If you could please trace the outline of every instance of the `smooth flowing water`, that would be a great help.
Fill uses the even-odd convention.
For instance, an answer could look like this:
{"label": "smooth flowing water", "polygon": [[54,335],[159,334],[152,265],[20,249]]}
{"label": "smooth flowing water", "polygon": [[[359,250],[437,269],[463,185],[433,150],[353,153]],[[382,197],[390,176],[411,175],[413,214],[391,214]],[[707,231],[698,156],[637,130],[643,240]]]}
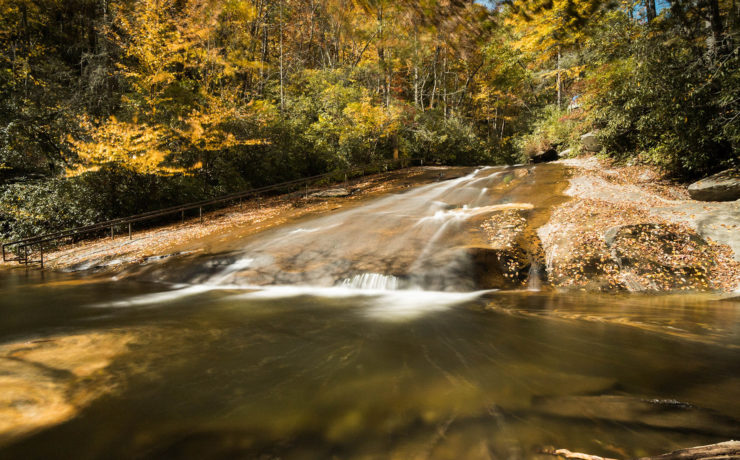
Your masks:
{"label": "smooth flowing water", "polygon": [[120,281],[49,273],[12,271],[0,274],[0,458],[535,458],[548,446],[622,458],[737,438],[740,428],[740,306],[696,296],[609,296],[483,290],[469,281],[470,261],[466,251],[479,220],[502,206],[527,210],[531,220],[541,219],[554,194],[552,185],[564,178],[562,169],[490,169],[412,190],[333,215],[304,220],[235,244],[229,253],[174,260]]}

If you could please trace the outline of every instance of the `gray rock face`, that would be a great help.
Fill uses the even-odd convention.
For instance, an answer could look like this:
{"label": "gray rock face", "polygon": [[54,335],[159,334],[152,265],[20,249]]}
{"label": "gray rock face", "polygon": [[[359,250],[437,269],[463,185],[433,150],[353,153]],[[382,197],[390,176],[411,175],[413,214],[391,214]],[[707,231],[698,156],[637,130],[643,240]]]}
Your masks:
{"label": "gray rock face", "polygon": [[590,132],[581,136],[581,142],[585,151],[590,152],[597,152],[601,151],[603,147],[594,132]]}
{"label": "gray rock face", "polygon": [[559,158],[569,158],[572,153],[572,149],[568,148],[568,149],[562,151],[558,154]]}
{"label": "gray rock face", "polygon": [[740,170],[736,169],[733,169],[724,171],[691,184],[688,188],[689,193],[692,199],[702,201],[732,201],[740,199]]}

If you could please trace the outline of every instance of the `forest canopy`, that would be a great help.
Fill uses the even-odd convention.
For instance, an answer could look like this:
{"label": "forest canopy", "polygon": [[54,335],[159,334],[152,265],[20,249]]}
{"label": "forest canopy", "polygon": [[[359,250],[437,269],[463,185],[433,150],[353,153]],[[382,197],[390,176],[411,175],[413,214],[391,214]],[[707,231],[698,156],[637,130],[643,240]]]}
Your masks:
{"label": "forest canopy", "polygon": [[734,0],[673,0],[669,3],[593,0],[517,0],[493,4],[461,0],[0,0],[0,231],[6,239],[60,229],[399,156],[447,164],[498,164],[524,162],[528,153],[550,147],[578,154],[580,134],[596,130],[606,154],[624,160],[657,164],[681,178],[697,177],[737,163],[740,138],[740,72],[738,42],[740,7]]}

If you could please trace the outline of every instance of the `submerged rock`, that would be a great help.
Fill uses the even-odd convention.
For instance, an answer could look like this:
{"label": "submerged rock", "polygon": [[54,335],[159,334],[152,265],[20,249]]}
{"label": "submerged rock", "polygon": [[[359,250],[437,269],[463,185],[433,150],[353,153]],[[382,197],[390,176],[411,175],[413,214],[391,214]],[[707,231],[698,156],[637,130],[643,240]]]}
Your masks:
{"label": "submerged rock", "polygon": [[104,371],[115,358],[128,350],[128,345],[134,341],[134,335],[122,332],[97,332],[85,334],[52,337],[26,342],[13,343],[0,346],[0,445],[43,428],[61,423],[76,416],[81,409],[100,396],[111,391],[115,386],[110,374]]}
{"label": "submerged rock", "polygon": [[718,434],[732,436],[740,432],[740,422],[736,419],[721,415],[705,409],[694,406],[688,403],[674,400],[644,399],[629,396],[611,395],[599,396],[573,396],[536,398],[533,402],[533,410],[552,416],[572,418],[582,418],[590,420],[599,419],[614,422],[681,431]]}
{"label": "submerged rock", "polygon": [[702,201],[732,201],[740,199],[740,169],[731,169],[719,173],[696,182],[692,184],[688,187],[688,191],[692,199]]}

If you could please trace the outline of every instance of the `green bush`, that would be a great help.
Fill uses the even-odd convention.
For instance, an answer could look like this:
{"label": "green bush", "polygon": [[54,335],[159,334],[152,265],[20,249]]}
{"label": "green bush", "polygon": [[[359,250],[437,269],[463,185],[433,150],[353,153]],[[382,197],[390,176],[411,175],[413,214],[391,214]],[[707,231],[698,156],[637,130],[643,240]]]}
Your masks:
{"label": "green bush", "polygon": [[549,105],[544,107],[539,118],[534,121],[531,132],[519,138],[518,143],[521,153],[521,160],[526,161],[536,153],[553,148],[560,152],[566,149],[571,149],[573,156],[580,151],[580,141],[579,137],[583,129],[582,112],[578,110],[572,112],[562,109],[558,109],[557,105]]}
{"label": "green bush", "polygon": [[490,163],[492,159],[490,149],[478,135],[471,124],[455,116],[445,117],[441,110],[431,110],[418,114],[404,134],[406,147],[410,157],[422,158],[426,161],[449,165],[473,165]]}
{"label": "green bush", "polygon": [[5,239],[12,240],[62,230],[166,207],[202,198],[206,195],[200,177],[172,176],[168,177],[140,174],[117,165],[110,165],[98,171],[89,172],[77,177],[63,178],[6,185],[0,190],[0,228]]}
{"label": "green bush", "polygon": [[701,24],[690,26],[696,29],[693,33],[675,34],[682,26],[669,16],[637,27],[638,39],[625,42],[619,32],[629,20],[622,15],[615,15],[603,25],[600,39],[591,44],[590,53],[595,62],[603,63],[590,79],[590,119],[600,131],[601,139],[608,154],[617,158],[637,157],[641,161],[658,165],[682,178],[697,178],[737,164],[740,142],[738,123],[732,117],[740,108],[737,92],[740,87],[740,58],[737,53],[727,53],[711,57],[703,43],[690,38],[701,34]]}

